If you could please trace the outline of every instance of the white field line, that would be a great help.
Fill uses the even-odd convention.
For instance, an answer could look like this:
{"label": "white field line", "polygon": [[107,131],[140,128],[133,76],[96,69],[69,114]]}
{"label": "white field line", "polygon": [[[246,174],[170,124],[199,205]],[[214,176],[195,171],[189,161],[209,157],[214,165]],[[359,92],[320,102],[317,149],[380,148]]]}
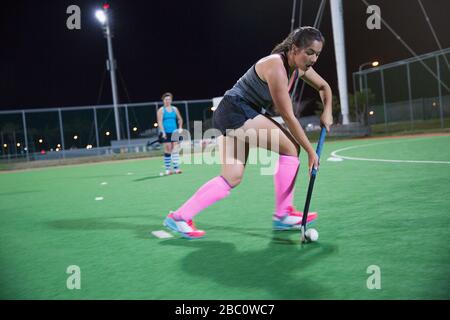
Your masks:
{"label": "white field line", "polygon": [[334,157],[343,159],[347,160],[366,161],[380,162],[397,163],[409,163],[432,164],[450,164],[450,161],[435,161],[429,160],[431,161],[419,160],[408,160],[386,159],[376,159],[370,158],[354,157],[344,156],[337,154],[340,152],[358,148],[371,146],[383,144],[393,143],[395,142],[381,142],[383,143],[368,144],[348,147],[336,150],[331,153],[331,156]]}

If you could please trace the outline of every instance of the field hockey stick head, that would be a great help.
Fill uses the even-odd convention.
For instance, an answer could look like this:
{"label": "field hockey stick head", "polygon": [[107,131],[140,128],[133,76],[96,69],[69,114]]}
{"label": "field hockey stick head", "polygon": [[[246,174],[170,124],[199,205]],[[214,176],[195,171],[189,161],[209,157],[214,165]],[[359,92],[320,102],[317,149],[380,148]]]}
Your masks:
{"label": "field hockey stick head", "polygon": [[306,230],[306,226],[304,225],[302,225],[301,228],[301,243],[305,243],[306,241],[305,232],[306,232],[305,228]]}

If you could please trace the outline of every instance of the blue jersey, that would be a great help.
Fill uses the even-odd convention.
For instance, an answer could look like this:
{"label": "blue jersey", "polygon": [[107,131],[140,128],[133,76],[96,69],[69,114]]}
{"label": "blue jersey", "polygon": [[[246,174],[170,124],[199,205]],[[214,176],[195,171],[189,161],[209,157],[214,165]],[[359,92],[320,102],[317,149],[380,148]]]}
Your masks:
{"label": "blue jersey", "polygon": [[163,107],[163,123],[164,131],[167,133],[172,133],[177,130],[177,117],[175,109],[175,107],[172,107],[172,112],[167,111],[165,107]]}

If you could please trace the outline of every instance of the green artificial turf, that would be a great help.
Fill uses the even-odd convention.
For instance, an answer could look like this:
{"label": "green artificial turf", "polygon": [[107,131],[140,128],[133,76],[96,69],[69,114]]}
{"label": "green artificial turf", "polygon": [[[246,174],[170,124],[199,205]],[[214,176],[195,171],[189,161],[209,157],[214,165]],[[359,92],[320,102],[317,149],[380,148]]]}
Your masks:
{"label": "green artificial turf", "polygon": [[[300,246],[298,232],[272,232],[271,224],[274,201],[272,175],[261,175],[261,165],[248,164],[243,182],[225,199],[204,210],[195,220],[197,226],[207,232],[206,238],[191,241],[176,237],[164,240],[153,237],[150,231],[163,230],[162,221],[169,210],[175,210],[204,183],[220,173],[220,165],[185,164],[181,175],[160,177],[162,158],[49,168],[0,174],[0,298],[5,299],[450,299],[450,136],[442,136],[338,141],[325,143],[310,209],[320,213],[314,226],[321,234],[318,242]],[[306,156],[301,154],[302,164],[297,182],[295,204],[302,210],[307,188]],[[447,163],[432,163],[383,162],[359,160],[327,161],[333,151],[349,147],[355,148],[339,151],[338,155],[357,158],[432,161],[443,161]],[[68,290],[66,269],[72,265],[80,266],[81,274],[81,289]],[[368,267],[374,265],[380,268],[381,289],[367,289]]]}

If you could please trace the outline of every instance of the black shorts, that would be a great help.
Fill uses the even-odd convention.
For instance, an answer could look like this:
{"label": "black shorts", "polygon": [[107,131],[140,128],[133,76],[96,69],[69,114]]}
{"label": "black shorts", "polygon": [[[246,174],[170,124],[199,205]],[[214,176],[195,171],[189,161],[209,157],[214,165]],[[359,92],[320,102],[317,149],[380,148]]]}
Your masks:
{"label": "black shorts", "polygon": [[159,143],[163,143],[180,142],[178,141],[182,140],[182,136],[176,135],[172,136],[173,133],[167,133],[166,131],[166,139],[163,138],[162,133],[159,134]]}
{"label": "black shorts", "polygon": [[263,114],[262,113],[253,108],[246,102],[241,98],[237,96],[230,96],[226,95],[219,104],[216,110],[214,111],[212,121],[213,119],[213,127],[217,129],[225,136],[226,134],[226,130],[241,128],[248,119],[252,119],[259,115]]}

